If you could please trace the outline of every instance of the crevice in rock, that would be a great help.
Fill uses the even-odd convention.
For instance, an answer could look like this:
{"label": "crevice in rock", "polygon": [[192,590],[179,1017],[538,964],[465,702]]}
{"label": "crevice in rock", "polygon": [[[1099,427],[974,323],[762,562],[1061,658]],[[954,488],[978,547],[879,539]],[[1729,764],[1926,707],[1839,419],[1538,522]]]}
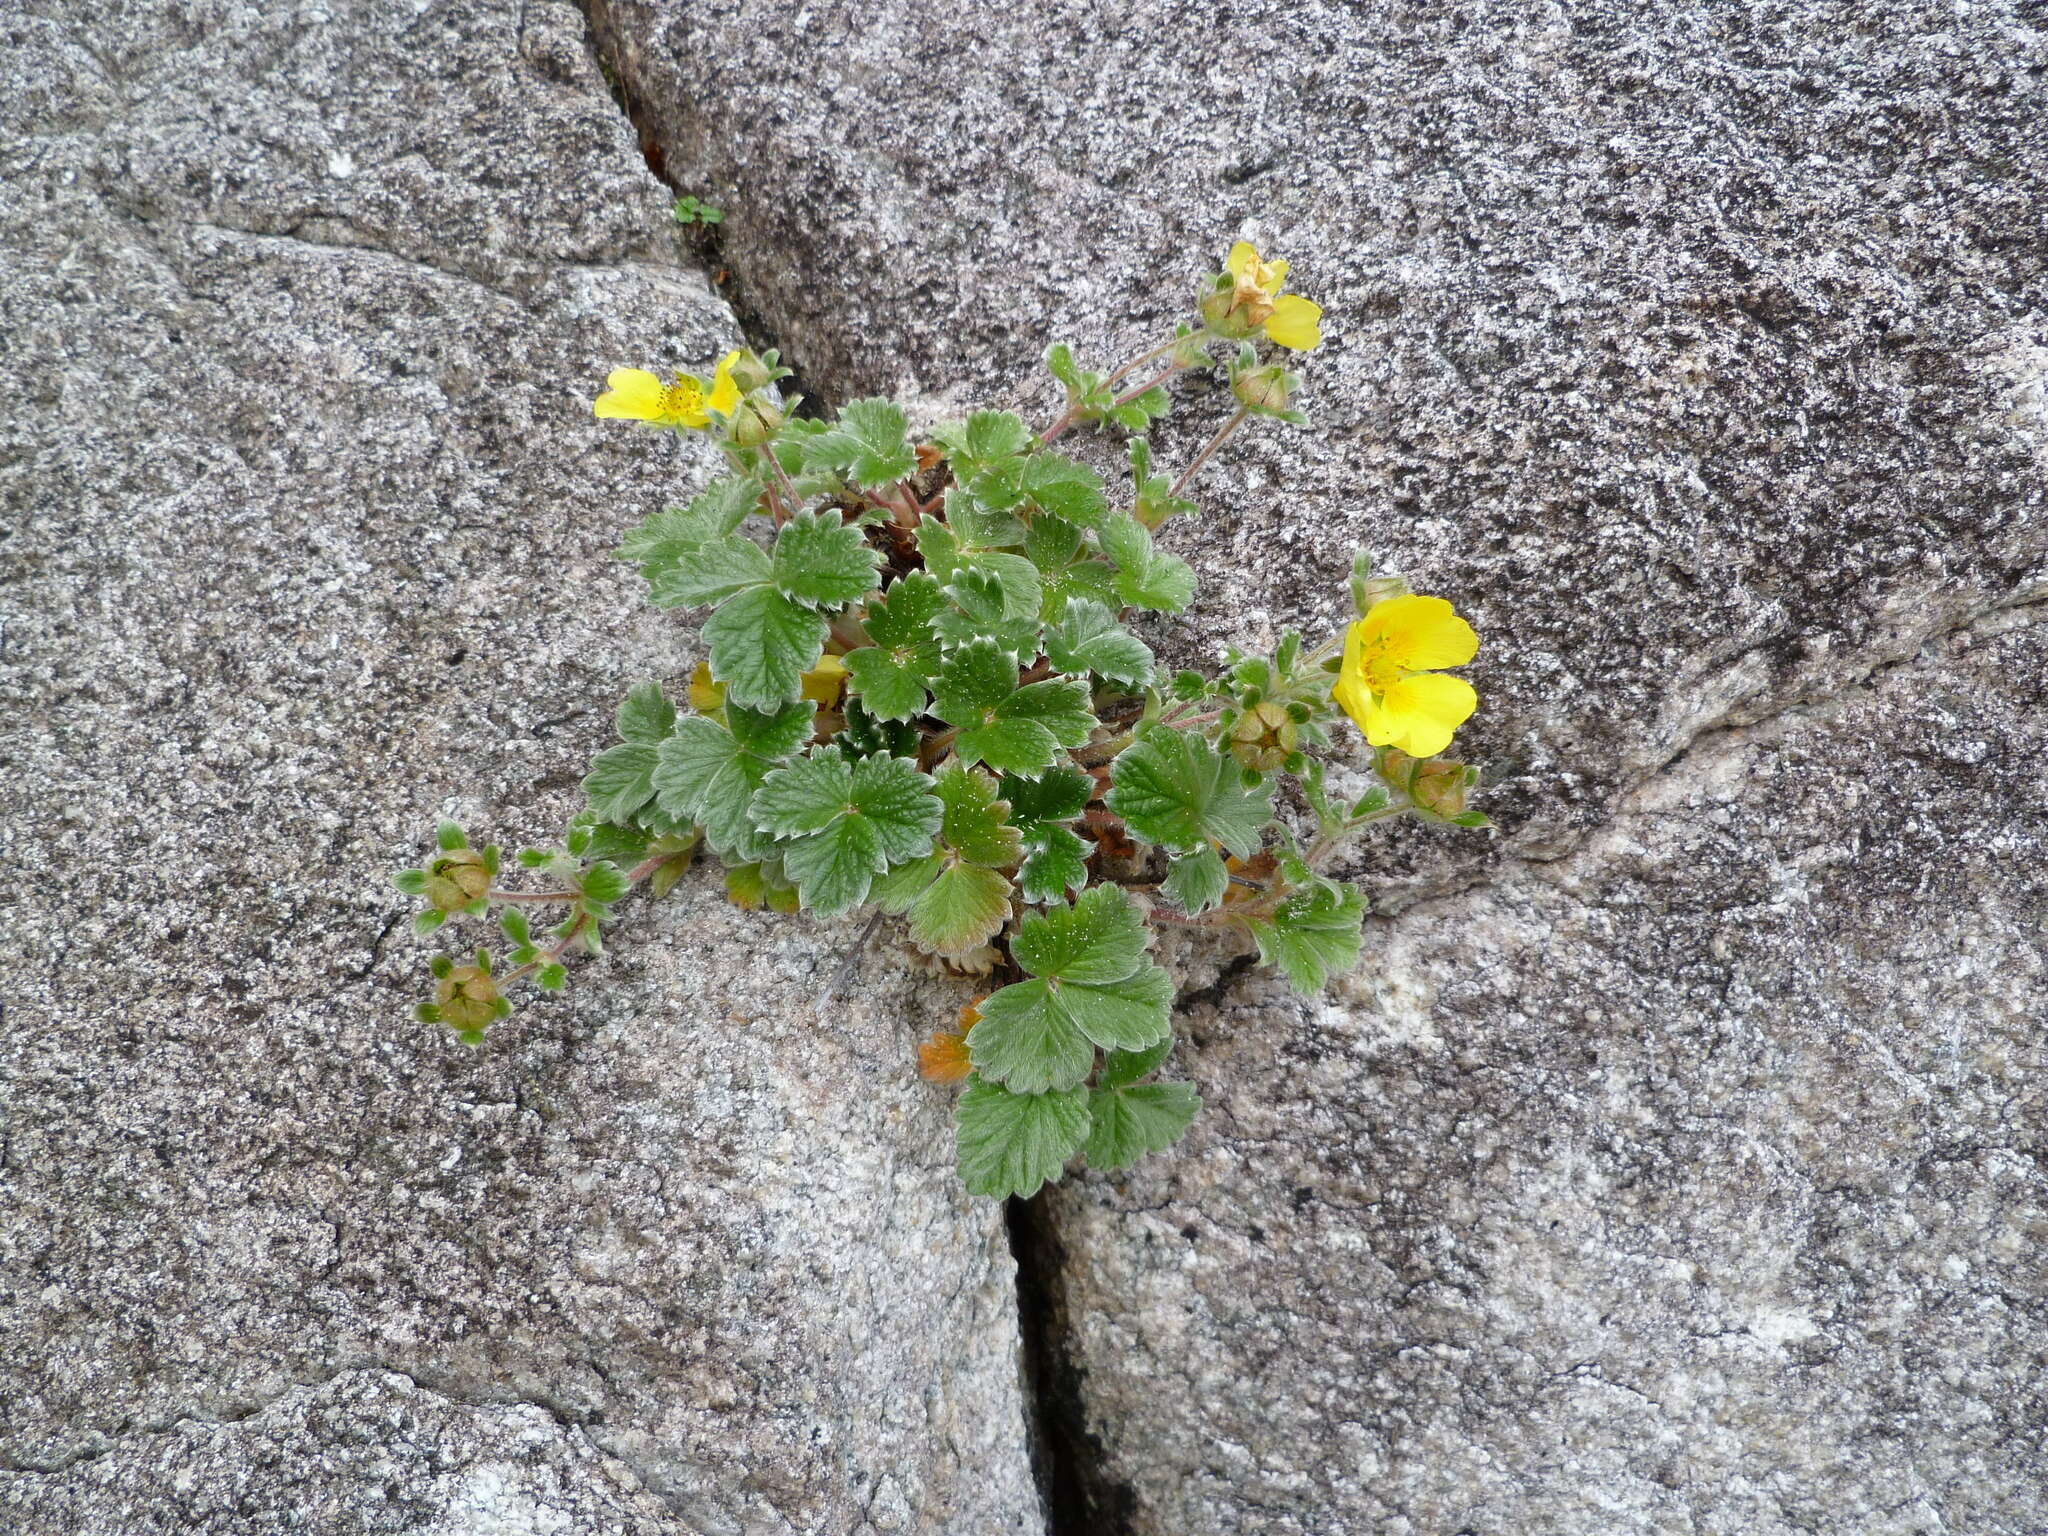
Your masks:
{"label": "crevice in rock", "polygon": [[[748,346],[758,353],[776,350],[781,366],[792,372],[781,384],[785,394],[801,395],[798,415],[821,415],[825,405],[802,360],[792,355],[773,320],[758,301],[745,271],[725,260],[724,225],[697,225],[686,242],[715,292],[728,305]],[[703,193],[703,186],[690,186],[672,163],[657,127],[657,116],[638,92],[623,62],[619,34],[613,25],[607,0],[575,0],[585,19],[587,46],[618,107],[632,127],[649,171],[674,194]]]}
{"label": "crevice in rock", "polygon": [[1017,1273],[1018,1306],[1032,1466],[1044,1509],[1048,1536],[1128,1536],[1137,1507],[1135,1492],[1109,1475],[1102,1441],[1088,1429],[1084,1396],[1085,1374],[1068,1345],[1071,1324],[1065,1282],[1067,1256],[1048,1206],[1049,1191],[1043,1190],[1029,1201],[1012,1198],[1005,1203],[1005,1219]]}

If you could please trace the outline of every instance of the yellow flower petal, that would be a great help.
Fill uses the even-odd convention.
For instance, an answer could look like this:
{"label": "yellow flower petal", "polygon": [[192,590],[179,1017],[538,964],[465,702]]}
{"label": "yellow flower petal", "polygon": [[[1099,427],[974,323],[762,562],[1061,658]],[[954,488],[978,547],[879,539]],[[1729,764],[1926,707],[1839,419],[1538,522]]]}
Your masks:
{"label": "yellow flower petal", "polygon": [[1240,277],[1248,265],[1257,262],[1258,258],[1256,248],[1248,242],[1240,241],[1233,245],[1226,260],[1226,270],[1234,277]]}
{"label": "yellow flower petal", "polygon": [[594,415],[601,418],[651,420],[659,415],[665,391],[661,382],[653,373],[631,368],[611,371],[607,379],[607,392],[599,396],[593,406]]}
{"label": "yellow flower petal", "polygon": [[1387,659],[1405,671],[1431,670],[1467,664],[1476,656],[1479,640],[1470,623],[1457,616],[1451,604],[1441,597],[1408,595],[1375,603],[1363,621],[1366,643],[1383,642]]}
{"label": "yellow flower petal", "polygon": [[720,362],[715,372],[714,385],[707,404],[710,410],[729,417],[741,399],[742,393],[732,376],[732,370],[741,355],[739,350],[730,351]]}
{"label": "yellow flower petal", "polygon": [[837,701],[847,669],[839,656],[827,654],[823,656],[815,667],[801,676],[801,696],[829,708]]}
{"label": "yellow flower petal", "polygon": [[1394,745],[1414,758],[1425,759],[1441,753],[1450,743],[1457,728],[1471,716],[1477,705],[1476,691],[1463,679],[1436,673],[1420,673],[1395,683],[1380,700],[1366,731],[1373,745]]}
{"label": "yellow flower petal", "polygon": [[[1300,295],[1284,294],[1275,299],[1273,312],[1265,323],[1265,335],[1275,343],[1293,350],[1306,351],[1316,349],[1321,339],[1319,322],[1322,311],[1320,306]],[[1282,269],[1286,263],[1277,263]]]}
{"label": "yellow flower petal", "polygon": [[1333,698],[1362,730],[1367,729],[1371,704],[1371,695],[1364,676],[1364,650],[1365,628],[1362,620],[1352,624],[1347,631],[1343,663],[1339,678],[1333,689]]}

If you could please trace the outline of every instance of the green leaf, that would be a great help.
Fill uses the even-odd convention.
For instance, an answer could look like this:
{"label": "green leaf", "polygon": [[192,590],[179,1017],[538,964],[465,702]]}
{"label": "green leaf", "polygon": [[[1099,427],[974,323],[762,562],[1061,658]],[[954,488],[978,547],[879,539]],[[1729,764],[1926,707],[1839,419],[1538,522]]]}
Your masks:
{"label": "green leaf", "polygon": [[629,743],[608,749],[597,757],[581,785],[596,816],[603,822],[625,822],[653,796],[652,773],[656,758],[656,748],[647,744]]}
{"label": "green leaf", "polygon": [[1076,833],[1065,826],[1052,825],[1025,836],[1026,853],[1018,873],[1018,885],[1028,903],[1042,904],[1062,899],[1069,892],[1079,892],[1086,887],[1088,876],[1086,860],[1090,845]]}
{"label": "green leaf", "polygon": [[853,695],[843,701],[843,726],[831,739],[842,746],[850,757],[859,758],[878,755],[916,756],[921,743],[921,734],[913,724],[900,720],[880,721],[867,709],[859,696]]}
{"label": "green leaf", "polygon": [[[588,812],[571,823],[572,835],[579,832],[577,858],[611,861],[622,864],[634,864],[644,857],[651,840],[648,834],[639,828],[594,820]],[[635,815],[644,819],[650,807],[644,806]]]}
{"label": "green leaf", "polygon": [[1129,446],[1129,454],[1135,488],[1135,513],[1138,521],[1148,528],[1157,528],[1173,515],[1194,514],[1199,510],[1194,502],[1172,495],[1170,477],[1152,472],[1149,444],[1143,437],[1133,439]]}
{"label": "green leaf", "polygon": [[724,857],[752,861],[768,853],[768,841],[755,827],[750,815],[751,801],[769,772],[794,753],[813,732],[815,704],[801,699],[765,714],[735,704],[726,707],[728,726],[700,717],[685,718],[659,748],[652,782],[660,809],[674,817],[702,823],[714,849]]}
{"label": "green leaf", "polygon": [[657,606],[695,606],[719,602],[767,582],[772,572],[770,555],[748,539],[736,534],[705,541],[678,552],[651,581],[650,601]]}
{"label": "green leaf", "polygon": [[1062,750],[1083,744],[1095,725],[1085,683],[1067,679],[1051,679],[1019,688],[1017,659],[993,639],[981,638],[959,648],[947,659],[933,688],[933,712],[958,730],[953,749],[965,763],[982,762],[1000,772],[1035,775],[1054,763]]}
{"label": "green leaf", "polygon": [[1196,852],[1172,860],[1161,891],[1187,914],[1196,915],[1221,905],[1229,882],[1229,875],[1222,858],[1213,847],[1205,846]]}
{"label": "green leaf", "polygon": [[1091,890],[1071,907],[1058,907],[1026,918],[1012,944],[1013,957],[1029,974],[1056,980],[1094,984],[1113,982],[1132,975],[1147,963],[1144,958],[1150,937],[1142,914],[1119,887],[1104,885]]}
{"label": "green leaf", "polygon": [[703,627],[713,678],[727,685],[729,702],[762,709],[774,709],[801,696],[801,675],[817,663],[830,629],[825,618],[769,587],[756,587],[728,600],[712,614]]}
{"label": "green leaf", "polygon": [[1262,782],[1255,790],[1243,787],[1237,765],[1211,748],[1198,733],[1155,724],[1148,727],[1112,763],[1113,786],[1104,803],[1124,820],[1135,837],[1177,852],[1192,853],[1213,841],[1240,858],[1249,857],[1257,846],[1259,833],[1271,815],[1272,784]]}
{"label": "green leaf", "polygon": [[1010,881],[996,870],[949,858],[940,873],[919,895],[910,909],[910,931],[913,941],[926,950],[945,955],[961,955],[988,941],[1002,928],[1010,914]]}
{"label": "green leaf", "polygon": [[859,528],[846,525],[836,514],[799,511],[783,526],[777,538],[772,559],[774,585],[786,596],[808,607],[839,607],[857,600],[876,587],[880,554],[866,543]]}
{"label": "green leaf", "polygon": [[805,468],[835,470],[856,486],[884,486],[909,476],[915,468],[915,456],[906,438],[907,416],[901,407],[881,397],[850,401],[841,409],[835,426],[808,438],[805,444]]}
{"label": "green leaf", "polygon": [[1116,589],[1126,605],[1149,610],[1175,612],[1183,611],[1194,594],[1195,582],[1191,568],[1178,557],[1156,550],[1150,533],[1133,518],[1126,515],[1110,519],[1098,532],[1098,541],[1117,566]]}
{"label": "green leaf", "polygon": [[1024,457],[1003,459],[976,474],[968,484],[975,497],[993,511],[1006,511],[1028,502],[1038,510],[1088,528],[1097,524],[1107,515],[1108,507],[1101,476],[1094,469],[1054,452],[1043,452]]}
{"label": "green leaf", "polygon": [[1023,615],[1012,614],[1005,581],[996,571],[978,566],[964,565],[956,568],[944,591],[955,607],[939,614],[933,626],[945,645],[957,647],[982,638],[993,640],[1012,655],[1023,657],[1035,656],[1039,649],[1039,625],[1035,609]]}
{"label": "green leaf", "polygon": [[652,586],[687,552],[708,541],[732,534],[759,504],[762,490],[759,480],[749,475],[729,477],[713,483],[685,508],[666,508],[650,517],[626,535],[617,552],[619,558],[638,564]]}
{"label": "green leaf", "polygon": [[1078,392],[1084,388],[1081,371],[1069,343],[1057,342],[1050,345],[1044,355],[1045,365],[1054,378],[1072,392]]}
{"label": "green leaf", "polygon": [[1039,904],[1061,899],[1068,891],[1080,892],[1086,885],[1088,843],[1062,824],[1081,815],[1092,795],[1095,781],[1087,774],[1073,767],[1055,767],[1036,780],[1005,777],[1000,788],[1011,806],[1011,821],[1022,835],[1025,853],[1017,882],[1027,901]]}
{"label": "green leaf", "polygon": [[892,866],[871,888],[869,900],[886,912],[896,915],[906,914],[946,865],[948,857],[944,852],[935,851],[923,857]]}
{"label": "green leaf", "polygon": [[971,1193],[998,1198],[1031,1196],[1045,1183],[1058,1180],[1068,1159],[1085,1143],[1089,1129],[1088,1095],[1084,1090],[1033,1095],[1013,1093],[995,1083],[974,1080],[963,1093],[956,1108],[959,1164],[963,1182]]}
{"label": "green leaf", "polygon": [[1322,885],[1294,893],[1269,917],[1246,918],[1264,964],[1280,967],[1297,993],[1312,994],[1322,990],[1331,975],[1349,971],[1357,962],[1362,946],[1362,923],[1366,908],[1365,896],[1353,885]]}
{"label": "green leaf", "polygon": [[1144,643],[1118,623],[1114,614],[1105,604],[1078,597],[1069,601],[1060,620],[1046,629],[1043,639],[1045,655],[1061,672],[1083,674],[1091,672],[1107,680],[1141,688],[1149,684],[1153,674],[1153,654]]}
{"label": "green leaf", "polygon": [[978,1005],[981,1017],[969,1035],[970,1056],[977,1070],[1024,1093],[1070,1087],[1084,1080],[1093,1066],[1096,1044],[1132,1050],[1153,1043],[1169,1030],[1173,985],[1164,971],[1149,964],[1131,977],[1099,986],[1036,978],[1004,987]]}
{"label": "green leaf", "polygon": [[1024,452],[1034,441],[1033,434],[1015,412],[982,410],[972,413],[968,418],[961,447],[968,459],[982,463]]}
{"label": "green leaf", "polygon": [[1190,1084],[1176,1082],[1091,1090],[1090,1099],[1091,1126],[1085,1147],[1088,1164],[1104,1171],[1128,1167],[1146,1153],[1161,1151],[1180,1138],[1202,1106],[1199,1096]]}
{"label": "green leaf", "polygon": [[1144,919],[1119,888],[1100,885],[1073,904],[1026,916],[1011,941],[1012,956],[1033,979],[1004,987],[978,1005],[981,1016],[967,1039],[975,1069],[1024,1093],[1071,1087],[1085,1078],[1093,1066],[1095,1046],[1131,1050],[1151,1045],[1169,1032],[1173,986],[1165,972],[1145,958],[1147,936]]}
{"label": "green leaf", "polygon": [[587,901],[608,905],[621,899],[630,888],[624,873],[611,861],[599,861],[585,870],[579,883],[579,891]]}
{"label": "green leaf", "polygon": [[988,773],[955,760],[948,762],[935,776],[933,788],[944,808],[940,840],[969,863],[996,868],[1016,863],[1021,854],[1021,837],[1016,828],[1008,824],[1009,804],[1001,797],[997,781]]}
{"label": "green leaf", "polygon": [[402,893],[415,896],[424,894],[428,879],[427,872],[423,869],[413,868],[399,871],[392,877],[394,886]]}
{"label": "green leaf", "polygon": [[1134,1083],[1149,1075],[1162,1065],[1171,1052],[1174,1042],[1170,1035],[1154,1045],[1141,1051],[1113,1051],[1106,1053],[1096,1086],[1107,1089],[1119,1087]]}
{"label": "green leaf", "polygon": [[634,686],[618,710],[617,730],[626,743],[654,745],[668,735],[675,725],[677,712],[657,683],[645,682]]}
{"label": "green leaf", "polygon": [[459,824],[450,820],[443,820],[437,826],[437,843],[440,850],[446,852],[462,850],[468,846],[465,832]]}
{"label": "green leaf", "polygon": [[782,851],[786,874],[798,885],[806,908],[825,916],[835,916],[866,900],[874,878],[892,865],[929,854],[944,814],[940,801],[930,792],[933,781],[905,758],[871,757],[850,763],[837,746],[816,748],[809,757],[768,774],[750,809],[757,827],[789,841]]}
{"label": "green leaf", "polygon": [[927,691],[940,666],[941,652],[932,621],[948,604],[939,582],[926,572],[913,572],[898,579],[868,609],[863,623],[872,644],[847,653],[843,659],[851,680],[850,687],[877,719],[906,721],[925,711]]}

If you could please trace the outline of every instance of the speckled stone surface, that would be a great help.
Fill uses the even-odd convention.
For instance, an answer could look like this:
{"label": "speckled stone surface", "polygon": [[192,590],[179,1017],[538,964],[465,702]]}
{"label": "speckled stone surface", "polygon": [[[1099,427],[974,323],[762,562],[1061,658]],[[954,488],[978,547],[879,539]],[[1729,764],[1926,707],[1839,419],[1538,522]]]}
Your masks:
{"label": "speckled stone surface", "polygon": [[[599,3],[599,34],[676,176],[728,208],[722,248],[746,299],[833,397],[908,386],[934,411],[995,397],[1050,416],[1035,356],[1056,335],[1112,361],[1159,334],[1235,237],[1255,238],[1329,314],[1305,398],[1316,430],[1261,432],[1204,473],[1209,518],[1174,535],[1205,582],[1195,610],[1152,633],[1179,660],[1340,617],[1342,569],[1359,543],[1474,615],[1482,711],[1462,740],[1490,777],[1498,838],[1392,837],[1353,862],[1380,904],[1361,974],[1312,1005],[1229,968],[1192,1006],[1180,1065],[1213,1106],[1180,1154],[1059,1190],[1042,1214],[1076,1530],[1458,1536],[1652,1532],[2037,1533],[2048,1502],[2043,1132],[2043,601],[2048,573],[2048,43],[2038,6],[1079,5],[941,16],[922,6]],[[1183,463],[1223,412],[1193,389],[1157,446]]]}
{"label": "speckled stone surface", "polygon": [[[0,1527],[29,1536],[155,1532],[766,1532],[1038,1529],[1024,1436],[1011,1262],[998,1210],[959,1191],[946,1106],[910,1070],[914,1041],[961,998],[878,961],[827,1023],[813,1000],[855,926],[742,918],[704,870],[625,924],[616,953],[476,1053],[410,1018],[433,946],[409,938],[389,872],[420,857],[442,813],[513,845],[555,835],[626,685],[683,676],[702,651],[689,629],[648,609],[611,550],[621,531],[709,468],[703,450],[590,419],[589,398],[608,367],[699,363],[736,340],[587,50],[583,17],[562,3],[16,6],[0,24],[0,335],[13,385],[0,417],[7,816],[0,1072]],[[358,1373],[400,1371],[423,1396]]]}

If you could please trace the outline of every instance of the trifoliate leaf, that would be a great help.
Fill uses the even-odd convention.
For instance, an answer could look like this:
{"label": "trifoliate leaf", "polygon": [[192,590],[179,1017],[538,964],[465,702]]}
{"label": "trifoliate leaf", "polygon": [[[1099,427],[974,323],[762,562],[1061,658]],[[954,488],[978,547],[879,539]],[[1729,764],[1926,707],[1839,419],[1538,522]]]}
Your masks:
{"label": "trifoliate leaf", "polygon": [[976,1070],[1023,1093],[1070,1087],[1084,1079],[1093,1066],[1095,1045],[1132,1051],[1152,1044],[1169,1032],[1173,986],[1165,972],[1144,957],[1147,938],[1143,917],[1119,888],[1103,885],[1087,892],[1073,905],[1026,916],[1011,942],[1012,955],[1033,979],[1003,988],[978,1005],[981,1016],[968,1038]]}
{"label": "trifoliate leaf", "polygon": [[1255,790],[1243,787],[1237,765],[1211,748],[1199,733],[1153,724],[1114,760],[1111,771],[1113,786],[1104,803],[1123,819],[1134,837],[1179,852],[1195,852],[1210,842],[1219,843],[1237,857],[1249,857],[1257,845],[1259,832],[1271,816],[1271,783],[1261,783]]}
{"label": "trifoliate leaf", "polygon": [[1001,796],[997,781],[988,773],[953,760],[935,774],[933,789],[945,809],[939,839],[967,862],[997,869],[1015,863],[1021,854],[1021,835],[1008,821],[1009,805]]}
{"label": "trifoliate leaf", "polygon": [[997,1198],[1031,1196],[1045,1183],[1058,1180],[1068,1159],[1085,1144],[1089,1130],[1088,1093],[1083,1090],[1032,1095],[1013,1093],[994,1083],[976,1080],[964,1091],[956,1107],[959,1164],[963,1182],[971,1193]]}
{"label": "trifoliate leaf", "polygon": [[736,534],[708,540],[677,552],[650,581],[650,601],[658,607],[693,606],[719,602],[766,582],[772,573],[770,555],[746,538]]}
{"label": "trifoliate leaf", "polygon": [[901,407],[886,399],[872,398],[851,401],[841,408],[836,424],[804,442],[804,467],[810,470],[828,469],[840,473],[852,484],[871,487],[889,484],[909,476],[915,469],[915,456],[906,439],[907,417]]}
{"label": "trifoliate leaf", "polygon": [[850,652],[843,658],[854,691],[873,715],[882,720],[908,720],[925,711],[928,686],[938,670],[942,656],[932,621],[948,604],[940,583],[926,572],[913,572],[892,583],[885,595],[869,606],[863,624],[873,644]]}
{"label": "trifoliate leaf", "polygon": [[854,601],[875,588],[880,554],[867,544],[858,528],[846,525],[836,514],[799,511],[783,527],[777,536],[772,559],[774,585],[785,595],[809,607],[838,607]]}
{"label": "trifoliate leaf", "polygon": [[1162,893],[1190,915],[1196,915],[1221,905],[1229,882],[1229,876],[1223,860],[1214,847],[1205,846],[1196,852],[1173,859],[1161,888]]}
{"label": "trifoliate leaf", "polygon": [[1010,916],[1010,881],[994,869],[948,858],[939,874],[919,895],[910,909],[910,931],[913,941],[926,950],[945,955],[961,955],[985,943],[999,931]]}
{"label": "trifoliate leaf", "polygon": [[1127,605],[1153,611],[1181,612],[1192,598],[1195,587],[1194,573],[1184,560],[1155,549],[1151,534],[1133,518],[1126,515],[1110,519],[1098,531],[1098,541],[1118,567],[1116,582],[1119,595]]}
{"label": "trifoliate leaf", "polygon": [[1022,555],[980,548],[963,543],[958,534],[936,519],[927,519],[918,527],[918,546],[927,571],[943,583],[951,583],[962,568],[971,566],[994,575],[1001,581],[1004,593],[1004,617],[1015,619],[1036,617],[1043,604],[1043,584],[1036,566]]}
{"label": "trifoliate leaf", "polygon": [[652,779],[658,805],[669,815],[702,823],[714,849],[727,858],[755,861],[767,853],[770,840],[756,829],[748,810],[766,775],[797,750],[812,733],[815,704],[801,700],[763,714],[735,704],[727,707],[728,726],[700,717],[685,719],[659,748]]}
{"label": "trifoliate leaf", "polygon": [[626,822],[653,797],[652,773],[656,758],[656,747],[647,744],[626,743],[599,754],[581,785],[596,816],[604,822]]}
{"label": "trifoliate leaf", "polygon": [[1129,1166],[1148,1153],[1161,1151],[1181,1137],[1201,1107],[1200,1097],[1190,1084],[1175,1082],[1091,1090],[1089,1102],[1091,1125],[1085,1148],[1089,1165],[1109,1172]]}
{"label": "trifoliate leaf", "polygon": [[817,748],[809,757],[767,775],[750,811],[758,828],[786,841],[782,853],[786,873],[799,886],[805,907],[827,917],[842,913],[866,899],[874,879],[891,865],[929,854],[944,808],[931,792],[932,780],[904,758],[872,757],[850,763],[837,747]]}
{"label": "trifoliate leaf", "polygon": [[1172,399],[1163,387],[1155,385],[1124,401],[1113,403],[1105,408],[1102,413],[1105,418],[1128,431],[1144,431],[1156,419],[1169,413]]}
{"label": "trifoliate leaf", "polygon": [[657,683],[643,682],[632,688],[617,712],[617,732],[627,743],[653,745],[657,743],[673,729],[677,716],[676,708],[665,696]]}
{"label": "trifoliate leaf", "polygon": [[1095,724],[1085,683],[1067,679],[1051,679],[1019,688],[1017,659],[994,640],[983,638],[961,647],[947,659],[933,688],[933,712],[958,730],[953,749],[965,763],[981,762],[998,771],[1034,776],[1054,763],[1062,750],[1084,743]]}
{"label": "trifoliate leaf", "polygon": [[1054,378],[1070,391],[1078,392],[1084,387],[1081,370],[1075,358],[1070,343],[1057,342],[1048,346],[1044,357],[1045,365]]}
{"label": "trifoliate leaf", "polygon": [[817,664],[830,628],[824,617],[765,585],[741,593],[722,604],[705,623],[703,633],[710,649],[709,662],[713,677],[726,685],[728,701],[760,709],[774,709],[801,696],[802,674]]}
{"label": "trifoliate leaf", "polygon": [[1261,963],[1280,967],[1296,991],[1309,995],[1322,990],[1331,975],[1348,971],[1356,964],[1362,945],[1362,923],[1366,908],[1365,898],[1355,886],[1322,884],[1290,895],[1270,917],[1247,918],[1246,922],[1258,946]]}
{"label": "trifoliate leaf", "polygon": [[1153,673],[1153,654],[1146,645],[1117,622],[1115,615],[1107,605],[1078,597],[1069,601],[1060,621],[1047,627],[1042,640],[1046,657],[1060,671],[1079,675],[1091,672],[1107,680],[1141,688],[1149,684]]}

